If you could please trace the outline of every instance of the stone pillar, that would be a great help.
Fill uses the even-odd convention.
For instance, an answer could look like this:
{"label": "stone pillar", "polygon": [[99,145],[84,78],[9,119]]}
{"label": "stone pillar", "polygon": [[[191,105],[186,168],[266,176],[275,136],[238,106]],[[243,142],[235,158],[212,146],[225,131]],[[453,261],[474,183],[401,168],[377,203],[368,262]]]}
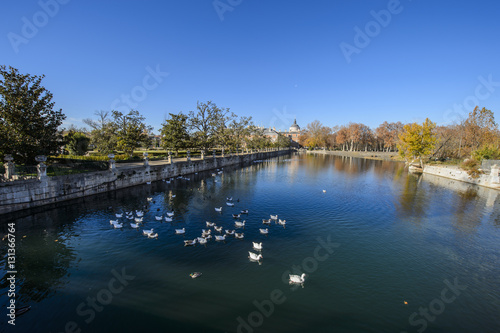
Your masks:
{"label": "stone pillar", "polygon": [[172,153],[170,152],[168,152],[168,163],[171,164],[172,164]]}
{"label": "stone pillar", "polygon": [[203,150],[201,150],[201,160],[205,160],[205,151]]}
{"label": "stone pillar", "polygon": [[225,157],[224,147],[223,149],[222,147],[222,151],[221,156],[224,157]]}
{"label": "stone pillar", "polygon": [[39,155],[35,157],[35,159],[39,164],[37,165],[38,179],[41,180],[45,179],[47,176],[47,167],[44,163],[47,159],[47,157],[43,155]]}
{"label": "stone pillar", "polygon": [[116,173],[116,167],[114,158],[115,156],[114,154],[110,154],[108,155],[109,161],[108,160],[109,164],[109,170],[114,173]]}
{"label": "stone pillar", "polygon": [[148,153],[146,152],[143,153],[144,161],[144,165],[145,167],[149,167],[149,162]]}
{"label": "stone pillar", "polygon": [[216,151],[214,148],[213,153],[213,157],[215,160],[216,156]]}
{"label": "stone pillar", "polygon": [[491,170],[489,179],[489,183],[492,184],[500,184],[499,169],[498,165],[496,164],[491,166]]}
{"label": "stone pillar", "polygon": [[187,162],[190,162],[191,160],[190,152],[191,151],[187,150]]}
{"label": "stone pillar", "polygon": [[15,172],[15,164],[11,161],[13,161],[13,158],[11,154],[6,154],[4,158],[5,162],[6,162],[5,169],[5,178],[8,179],[12,179],[13,176]]}

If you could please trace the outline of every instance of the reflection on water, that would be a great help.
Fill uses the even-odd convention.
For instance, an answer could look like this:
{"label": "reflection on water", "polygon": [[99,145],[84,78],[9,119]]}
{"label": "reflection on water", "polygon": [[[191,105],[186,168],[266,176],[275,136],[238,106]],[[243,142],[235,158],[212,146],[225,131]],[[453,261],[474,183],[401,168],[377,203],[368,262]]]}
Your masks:
{"label": "reflection on water", "polygon": [[[405,171],[403,163],[324,155],[294,155],[257,163],[241,168],[224,168],[222,174],[203,173],[188,176],[190,180],[176,180],[171,183],[157,182],[74,201],[52,208],[9,215],[5,221],[15,221],[17,227],[18,303],[32,305],[32,310],[19,319],[15,330],[25,332],[62,332],[67,321],[75,321],[84,332],[174,331],[185,332],[233,332],[237,330],[239,316],[247,320],[270,295],[273,290],[282,290],[287,301],[275,306],[272,315],[264,316],[260,325],[249,327],[256,332],[402,332],[416,332],[418,328],[409,321],[410,316],[439,296],[445,279],[452,280],[458,278],[468,289],[432,322],[428,322],[428,331],[467,332],[471,331],[496,332],[499,325],[500,283],[498,261],[500,257],[500,211],[497,191],[430,175],[415,176]],[[76,311],[78,305],[108,287],[114,269],[119,272],[123,268],[136,278],[88,323]],[[219,243],[211,241],[205,246],[184,247],[183,240],[198,237],[208,220],[227,229],[236,229],[231,214],[248,208],[243,241],[231,238]],[[309,271],[304,287],[293,291],[283,277],[289,271],[314,257],[319,238],[328,237],[340,245],[327,260],[315,262],[317,267]],[[109,223],[116,212],[145,210],[143,229],[153,228],[159,235],[158,239],[149,239],[126,224],[123,229],[113,229]],[[262,266],[249,262],[248,255],[253,240],[264,244]],[[277,224],[269,225],[269,236],[261,235],[258,230],[271,213],[287,220],[286,229]],[[165,215],[167,211],[175,211],[173,222],[157,221],[154,216]],[[5,275],[1,280],[1,307],[7,304]],[[2,268],[5,263],[6,243],[0,245]],[[226,206],[226,197],[234,197],[235,208]],[[196,270],[204,274],[195,280],[188,276]],[[176,228],[185,228],[186,236],[175,235]],[[6,234],[6,224],[0,226],[0,235]],[[223,212],[218,214],[213,208],[223,206]]]}

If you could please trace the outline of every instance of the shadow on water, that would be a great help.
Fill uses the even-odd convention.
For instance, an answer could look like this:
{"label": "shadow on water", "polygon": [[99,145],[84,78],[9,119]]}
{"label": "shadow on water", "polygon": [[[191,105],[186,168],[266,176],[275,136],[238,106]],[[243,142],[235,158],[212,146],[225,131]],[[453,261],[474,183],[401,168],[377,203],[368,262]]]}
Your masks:
{"label": "shadow on water", "polygon": [[[66,283],[63,278],[67,275],[68,269],[73,265],[76,258],[76,250],[67,244],[67,240],[78,236],[72,222],[61,217],[77,214],[77,209],[73,207],[66,207],[60,210],[44,212],[21,218],[16,223],[16,245],[15,249],[16,257],[15,270],[17,271],[16,278],[16,285],[18,289],[16,293],[16,301],[20,304],[38,302],[55,294],[58,289],[63,288]],[[5,240],[0,247],[0,266],[7,268],[7,244]],[[9,287],[8,275],[4,269],[4,275],[0,280],[1,293],[6,294]],[[2,237],[7,234],[7,225],[3,223],[0,227],[0,233]],[[6,304],[7,300],[3,299],[2,306]]]}

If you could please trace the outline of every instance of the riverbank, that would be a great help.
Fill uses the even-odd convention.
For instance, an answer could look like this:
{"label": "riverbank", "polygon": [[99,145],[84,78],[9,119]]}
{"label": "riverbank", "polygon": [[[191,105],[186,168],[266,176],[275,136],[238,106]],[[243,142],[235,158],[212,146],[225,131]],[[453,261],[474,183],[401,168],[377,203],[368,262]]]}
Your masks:
{"label": "riverbank", "polygon": [[468,175],[467,171],[461,169],[457,166],[448,166],[425,165],[423,171],[424,174],[428,174],[452,179],[455,180],[468,183],[486,187],[498,190],[500,190],[500,185],[499,180],[498,169],[494,169],[497,173],[482,174],[477,178],[473,178]]}
{"label": "riverbank", "polygon": [[[465,170],[460,169],[458,165],[425,165],[422,173],[436,176],[443,177],[471,184],[487,187],[493,189],[500,190],[499,175],[489,173],[480,175],[478,178],[473,178],[469,176]],[[332,155],[350,157],[389,161],[398,161],[396,158],[398,154],[397,152],[366,152],[334,151],[314,150],[312,151],[306,151],[307,154],[324,155]]]}
{"label": "riverbank", "polygon": [[389,161],[394,159],[398,154],[397,152],[377,152],[369,151],[371,152],[355,151],[336,151],[314,150],[311,151],[307,150],[306,153],[311,154],[333,155],[340,156],[353,157],[369,159]]}
{"label": "riverbank", "polygon": [[228,156],[224,157],[210,157],[187,160],[187,158],[175,160],[171,164],[166,161],[143,162],[116,164],[116,168],[112,170],[52,177],[43,177],[39,179],[22,180],[0,184],[0,215],[22,210],[38,207],[93,195],[162,180],[230,166],[247,164],[257,160],[262,160],[291,153],[287,150],[281,150]]}

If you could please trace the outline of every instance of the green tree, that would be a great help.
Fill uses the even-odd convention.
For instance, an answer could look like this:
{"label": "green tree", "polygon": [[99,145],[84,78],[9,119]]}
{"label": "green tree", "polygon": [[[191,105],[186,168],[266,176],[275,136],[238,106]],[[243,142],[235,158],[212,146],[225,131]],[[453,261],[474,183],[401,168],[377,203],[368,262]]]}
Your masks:
{"label": "green tree", "polygon": [[58,128],[66,117],[61,110],[54,110],[53,95],[40,84],[45,75],[40,76],[27,74],[20,74],[18,70],[12,67],[7,68],[3,64],[0,68],[1,77],[0,82],[0,155],[12,154],[17,162],[24,163],[35,163],[35,156],[43,154],[48,155],[55,153],[60,147],[62,142],[62,135]]}
{"label": "green tree", "polygon": [[227,117],[226,119],[232,118],[230,124],[223,124],[219,130],[217,131],[221,133],[218,137],[219,144],[223,146],[232,149],[240,149],[243,144],[246,137],[250,136],[253,131],[253,125],[250,117],[243,117],[237,118]]}
{"label": "green tree", "polygon": [[282,134],[278,134],[278,137],[274,145],[277,148],[289,148],[291,145],[291,140],[289,137]]}
{"label": "green tree", "polygon": [[179,150],[182,149],[188,148],[190,144],[190,137],[188,131],[187,116],[181,113],[175,114],[170,113],[170,119],[165,120],[165,121],[162,125],[161,133],[162,137],[162,145],[166,150],[170,149],[175,151],[177,156]]}
{"label": "green tree", "polygon": [[217,107],[215,103],[209,101],[205,103],[197,102],[197,111],[189,111],[188,126],[189,130],[193,133],[193,137],[195,145],[201,148],[206,149],[214,145],[223,144],[227,133],[226,133],[225,128],[226,124],[236,116],[233,114],[229,114],[229,109],[222,109]]}
{"label": "green tree", "polygon": [[145,117],[140,115],[140,113],[136,110],[131,110],[127,115],[115,110],[112,113],[114,121],[114,128],[116,128],[117,144],[117,148],[123,151],[130,156],[132,156],[134,150],[142,145],[147,146],[151,145],[151,140],[149,134],[153,129],[144,123]]}
{"label": "green tree", "polygon": [[415,123],[408,124],[404,126],[403,130],[399,135],[399,140],[398,147],[400,155],[408,162],[410,158],[419,159],[421,167],[423,168],[423,163],[422,158],[426,155],[430,154],[436,143],[436,135],[434,131],[436,124],[432,122],[427,118],[422,125]]}
{"label": "green tree", "polygon": [[86,123],[91,129],[90,135],[91,139],[90,143],[95,146],[95,147],[100,153],[107,154],[111,153],[117,149],[117,142],[116,127],[112,120],[111,121],[110,112],[101,110],[94,113],[99,118],[96,120],[88,119],[84,119],[84,123]]}
{"label": "green tree", "polygon": [[90,141],[90,138],[86,134],[81,131],[70,129],[65,137],[66,145],[66,149],[73,155],[83,155],[87,152]]}

